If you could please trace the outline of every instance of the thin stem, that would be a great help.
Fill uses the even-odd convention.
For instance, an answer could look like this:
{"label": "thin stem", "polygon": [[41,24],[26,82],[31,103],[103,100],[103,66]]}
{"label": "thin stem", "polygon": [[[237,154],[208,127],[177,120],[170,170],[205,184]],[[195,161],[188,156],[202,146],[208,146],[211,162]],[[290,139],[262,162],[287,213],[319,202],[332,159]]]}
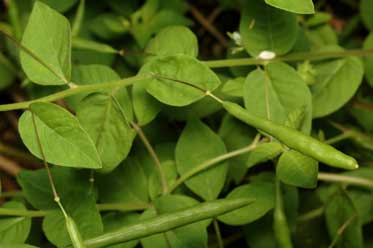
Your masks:
{"label": "thin stem", "polygon": [[[373,49],[354,49],[350,50],[341,51],[319,52],[309,52],[295,53],[275,58],[270,61],[280,61],[285,62],[300,61],[305,60],[314,61],[335,58],[340,58],[354,56],[366,56],[373,55]],[[258,65],[263,65],[269,62],[270,60],[265,60],[258,58],[241,58],[239,59],[231,59],[217,60],[205,61],[204,63],[208,66],[212,68],[227,67],[239,66]]]}
{"label": "thin stem", "polygon": [[227,48],[229,44],[228,41],[210,21],[206,18],[203,15],[196,7],[192,6],[190,6],[190,11],[191,13],[198,22],[213,36],[218,40],[223,47]]}
{"label": "thin stem", "polygon": [[213,223],[214,229],[216,234],[218,246],[220,248],[224,248],[224,244],[221,234],[218,222],[216,219],[217,218],[214,218]]}
{"label": "thin stem", "polygon": [[150,205],[142,204],[134,204],[116,203],[102,203],[96,205],[99,211],[131,211],[144,210],[150,207]]}
{"label": "thin stem", "polygon": [[135,123],[132,122],[131,124],[139,136],[140,138],[147,150],[154,162],[157,170],[160,177],[162,188],[163,194],[166,194],[168,191],[168,185],[167,181],[166,176],[163,170],[159,159],[156,153],[146,136],[142,130],[140,126]]}
{"label": "thin stem", "polygon": [[331,145],[341,141],[347,139],[351,138],[353,135],[353,133],[351,132],[344,132],[336,136],[331,138],[324,141],[324,143]]}
{"label": "thin stem", "polygon": [[260,135],[257,135],[254,140],[249,146],[239,149],[230,152],[213,158],[204,162],[188,171],[176,180],[174,184],[170,187],[169,192],[173,191],[187,180],[197,174],[207,169],[208,169],[216,164],[233,157],[239,156],[240,155],[251,151],[256,148]]}
{"label": "thin stem", "polygon": [[30,210],[16,209],[0,208],[0,216],[14,216],[33,217],[43,217],[47,215],[48,213],[48,211],[36,210]]}
{"label": "thin stem", "polygon": [[20,109],[25,109],[29,107],[31,103],[38,102],[50,102],[54,101],[73,95],[85,92],[85,93],[98,91],[109,88],[122,87],[128,86],[138,81],[141,81],[150,78],[150,75],[139,75],[135,76],[119,80],[119,81],[105,83],[99,84],[93,84],[78,86],[76,88],[72,88],[68,89],[43,97],[33,100],[17,103],[0,105],[0,111],[6,111]]}
{"label": "thin stem", "polygon": [[331,244],[327,247],[330,248],[334,247],[337,244],[338,240],[342,235],[346,229],[352,222],[357,216],[357,214],[355,213],[337,230],[336,235],[333,240]]}
{"label": "thin stem", "polygon": [[340,175],[339,174],[327,173],[319,172],[318,176],[318,180],[322,181],[331,182],[343,183],[345,184],[357,186],[369,189],[373,189],[373,180],[370,180],[354,176]]}
{"label": "thin stem", "polygon": [[304,222],[315,218],[321,216],[324,212],[325,209],[323,205],[322,207],[317,208],[310,211],[304,214],[299,216],[297,219],[298,222]]}

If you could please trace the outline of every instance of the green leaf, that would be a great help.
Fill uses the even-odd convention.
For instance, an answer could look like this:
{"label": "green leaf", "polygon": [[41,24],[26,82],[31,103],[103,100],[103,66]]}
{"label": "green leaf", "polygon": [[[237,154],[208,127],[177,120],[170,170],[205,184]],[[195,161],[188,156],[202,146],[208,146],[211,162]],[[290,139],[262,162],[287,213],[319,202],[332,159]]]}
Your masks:
{"label": "green leaf", "polygon": [[[364,60],[365,72],[365,77],[370,86],[373,87],[373,56],[367,56],[366,58],[365,56],[363,62]],[[373,33],[370,33],[365,40],[363,46],[364,49],[373,49]]]}
{"label": "green leaf", "polygon": [[[208,239],[206,227],[206,221],[202,221],[174,229],[165,233],[158,234],[147,237],[141,239],[141,243],[144,248],[159,248],[168,247],[168,242],[170,245],[170,247],[177,248],[200,247],[207,247],[207,239]],[[186,196],[178,195],[167,195],[158,199],[154,202],[156,210],[153,209],[145,211],[143,214],[142,219],[150,218],[156,216],[156,212],[159,214],[168,213],[194,206],[198,204],[198,202],[192,198]]]}
{"label": "green leaf", "polygon": [[273,217],[271,213],[268,213],[263,217],[255,221],[244,226],[243,229],[245,235],[246,243],[250,246],[248,247],[257,248],[277,248],[276,239],[275,241],[274,235],[272,223],[273,223]]}
{"label": "green leaf", "polygon": [[219,220],[228,225],[242,225],[247,224],[256,220],[263,216],[274,207],[275,193],[274,187],[273,183],[261,182],[253,182],[253,183],[237,187],[230,192],[227,197],[228,199],[245,198],[251,198],[256,200],[253,203],[247,206],[242,208],[220,216],[218,218]]}
{"label": "green leaf", "polygon": [[123,17],[112,13],[104,13],[99,15],[90,21],[89,28],[92,33],[96,35],[100,38],[105,40],[109,40],[117,38],[124,35],[125,34],[129,31],[131,25],[129,21]]}
{"label": "green leaf", "polygon": [[[67,212],[74,220],[81,234],[83,239],[86,239],[94,237],[103,233],[103,226],[99,212],[96,206],[96,200],[94,194],[81,191],[70,194],[69,198],[66,198],[62,203]],[[71,244],[71,242],[66,227],[65,218],[60,209],[57,209],[52,211],[44,218],[42,226],[44,232],[49,241],[59,247],[65,247]]]}
{"label": "green leaf", "polygon": [[[136,132],[131,127],[129,122],[124,113],[125,113],[115,96],[98,93],[94,93],[86,97],[79,105],[77,111],[77,116],[81,124],[88,133],[94,142],[102,162],[102,169],[99,171],[106,173],[111,171],[121,163],[127,156],[131,148],[134,137],[135,139]],[[116,95],[119,95],[122,90],[125,96],[127,94],[127,90],[125,88],[116,90]]]}
{"label": "green leaf", "polygon": [[[72,72],[72,80],[75,84],[79,85],[98,84],[117,81],[120,80],[119,75],[112,69],[108,66],[102,65],[80,65],[78,66],[74,66]],[[130,99],[127,92],[127,88],[122,88],[115,92],[119,92],[117,98],[125,111],[127,117],[131,120],[133,119],[132,106]],[[78,107],[82,99],[89,95],[89,93],[84,92],[68,97],[67,99],[69,106],[76,110]],[[112,88],[99,91],[102,92],[109,93],[113,92]]]}
{"label": "green leaf", "polygon": [[183,15],[172,10],[160,10],[153,14],[147,15],[142,13],[136,12],[131,16],[131,24],[132,22],[131,32],[136,40],[140,47],[144,47],[154,34],[158,33],[159,31],[168,26],[174,25],[178,25],[187,26],[191,24],[191,21],[185,17]]}
{"label": "green leaf", "polygon": [[247,168],[250,168],[258,164],[274,159],[280,155],[284,150],[283,146],[279,143],[275,142],[271,142],[269,143],[259,144],[255,149],[248,153],[246,164]]}
{"label": "green leaf", "polygon": [[280,158],[277,164],[276,169],[276,174],[279,179],[284,183],[299,187],[308,188],[313,188],[317,186],[318,165],[317,161],[298,152],[294,150],[290,150],[283,153]]}
{"label": "green leaf", "polygon": [[[152,73],[156,75],[148,81],[146,86],[147,92],[159,100],[159,101],[172,106],[183,106],[188,105],[204,97],[205,96],[204,92],[174,80],[179,80],[187,82],[205,90],[212,91],[218,87],[220,83],[219,79],[213,71],[208,67],[194,58],[186,55],[180,55],[162,57],[153,59],[147,63],[142,67],[140,72],[141,74]],[[163,77],[172,78],[173,80],[161,78]]]}
{"label": "green leaf", "polygon": [[145,83],[141,81],[133,85],[132,89],[133,107],[137,122],[140,126],[143,126],[147,124],[153,120],[158,114],[161,110],[162,106],[163,105],[152,96],[148,93],[146,92]]}
{"label": "green leaf", "polygon": [[338,38],[336,33],[334,29],[328,24],[320,26],[317,26],[305,32],[306,36],[310,42],[311,44],[311,48],[316,49],[321,49],[325,47],[325,46],[336,45],[338,44]]}
{"label": "green leaf", "polygon": [[312,113],[312,105],[310,92],[306,84],[295,70],[285,63],[270,63],[264,70],[258,69],[252,72],[247,76],[244,87],[244,97],[246,109],[251,113],[270,120],[280,124],[284,124],[289,114],[300,107],[304,107],[304,118],[300,129],[308,135],[311,129]]}
{"label": "green leaf", "polygon": [[[222,140],[207,126],[199,120],[190,120],[187,124],[178,140],[175,152],[177,169],[180,175],[187,173],[194,168],[204,162],[215,157],[226,153],[226,149]],[[196,175],[186,181],[185,185],[195,193],[206,200],[216,199],[224,185],[228,168],[226,163],[221,163]]]}
{"label": "green leaf", "polygon": [[75,5],[78,0],[66,0],[62,1],[58,0],[38,0],[47,4],[51,7],[60,12],[64,12],[68,10],[74,5]]}
{"label": "green leaf", "polygon": [[126,157],[128,158],[111,173],[106,175],[102,175],[98,178],[98,182],[99,198],[102,202],[109,203],[117,203],[115,202],[124,203],[144,205],[147,204],[149,200],[148,193],[148,182],[143,168],[139,160],[135,157]]}
{"label": "green leaf", "polygon": [[0,243],[0,246],[3,248],[40,248],[35,246],[34,246],[26,244],[16,244],[12,243],[10,244],[4,243]]}
{"label": "green leaf", "polygon": [[38,84],[45,85],[55,85],[66,84],[70,81],[71,67],[71,41],[70,26],[68,20],[63,16],[46,5],[42,2],[36,1],[23,35],[22,41],[22,45],[28,49],[44,63],[42,63],[23,50],[20,51],[21,66],[30,80]]}
{"label": "green leaf", "polygon": [[239,97],[243,97],[243,91],[244,87],[245,79],[244,77],[236,77],[238,78],[228,80],[224,85],[222,88],[222,93],[223,93],[230,96]]}
{"label": "green leaf", "polygon": [[117,54],[118,52],[116,49],[108,45],[103,43],[97,42],[93,40],[86,39],[78,37],[74,37],[74,38],[72,41],[72,45],[74,49],[79,49],[95,51],[97,52],[111,54]]}
{"label": "green leaf", "polygon": [[[363,242],[362,229],[356,209],[355,209],[351,200],[348,196],[343,190],[338,188],[336,192],[330,196],[328,201],[325,207],[325,214],[326,222],[329,234],[331,240],[336,240],[337,247],[362,248],[364,247]],[[344,231],[340,234],[340,230],[344,224],[345,225]]]}
{"label": "green leaf", "polygon": [[[245,124],[241,122],[232,116],[228,114],[226,114],[221,123],[219,131],[219,135],[223,140],[225,144],[228,151],[232,151],[238,149],[240,149],[246,146],[250,145],[253,140],[256,133],[256,130]],[[233,178],[236,183],[241,182],[247,171],[246,163],[249,153],[248,153],[233,157],[227,160],[228,164],[228,178]]]}
{"label": "green leaf", "polygon": [[[104,215],[102,220],[104,225],[104,233],[112,232],[121,228],[127,225],[136,223],[139,220],[140,216],[138,213],[128,213],[112,212],[114,213],[109,213],[105,215]],[[114,245],[104,246],[107,248],[132,248],[136,246],[139,242],[139,240],[133,240],[135,241],[131,241]]]}
{"label": "green leaf", "polygon": [[285,10],[291,12],[299,14],[313,14],[315,13],[314,6],[312,0],[265,0],[266,3],[277,8]]}
{"label": "green leaf", "polygon": [[2,90],[10,86],[15,78],[16,74],[14,67],[7,57],[5,57],[0,51],[0,76],[1,74],[0,83],[0,90]]}
{"label": "green leaf", "polygon": [[[23,170],[17,174],[17,182],[21,187],[27,201],[36,209],[54,209],[58,207],[54,199],[46,169],[39,169],[37,170]],[[61,200],[64,201],[69,198],[72,193],[77,191],[81,192],[84,191],[88,191],[90,185],[89,182],[89,175],[73,169],[64,167],[51,167],[51,172],[57,192],[58,192]]]}
{"label": "green leaf", "polygon": [[[24,243],[29,235],[31,227],[31,218],[27,217],[18,216],[16,217],[4,217],[0,218],[0,244],[4,243],[4,244],[8,243],[9,244],[15,244]],[[26,210],[26,207],[22,203],[14,201],[10,201],[6,203],[0,207],[8,209],[13,209]]]}
{"label": "green leaf", "polygon": [[372,1],[368,0],[361,0],[360,3],[360,13],[362,17],[363,21],[365,25],[368,29],[373,30],[373,18],[372,14],[373,10],[373,5]]}
{"label": "green leaf", "polygon": [[359,87],[362,81],[364,70],[360,59],[353,57],[342,59],[322,63],[315,66],[315,69],[317,73],[317,83],[311,86],[313,109],[313,116],[314,118],[326,116],[334,112],[343,106],[348,101],[351,99]]}
{"label": "green leaf", "polygon": [[243,45],[248,53],[253,56],[258,56],[262,51],[266,50],[271,51],[279,55],[287,53],[292,48],[296,41],[298,29],[295,15],[268,5],[262,0],[255,0],[246,5],[242,13],[239,28],[241,34]]}
{"label": "green leaf", "polygon": [[37,102],[30,105],[30,110],[25,111],[19,119],[19,133],[24,143],[31,153],[37,157],[42,158],[37,136],[36,135],[32,115],[34,115],[36,126],[40,140],[41,146],[47,162],[57,165],[70,167],[85,168],[90,168],[97,169],[102,167],[100,158],[92,140],[87,133],[81,126],[77,119],[65,109],[54,104],[50,103]]}
{"label": "green leaf", "polygon": [[[159,177],[159,173],[157,170],[153,170],[149,178],[149,194],[151,199],[155,199],[161,192],[162,194],[162,187],[161,182]],[[162,168],[166,178],[168,185],[172,185],[176,180],[177,176],[177,173],[175,161],[169,160],[166,161],[161,163]]]}
{"label": "green leaf", "polygon": [[149,42],[145,50],[148,54],[159,56],[164,56],[182,54],[188,55],[192,57],[197,57],[198,53],[198,43],[197,38],[191,30],[186,27],[182,26],[170,26],[163,29],[151,40]]}

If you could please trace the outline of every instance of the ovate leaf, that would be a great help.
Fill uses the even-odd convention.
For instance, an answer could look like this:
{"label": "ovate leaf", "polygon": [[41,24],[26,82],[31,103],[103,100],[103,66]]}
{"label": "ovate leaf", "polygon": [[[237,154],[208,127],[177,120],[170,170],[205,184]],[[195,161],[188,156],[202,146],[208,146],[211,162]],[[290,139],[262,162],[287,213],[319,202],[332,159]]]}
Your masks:
{"label": "ovate leaf", "polygon": [[183,106],[188,105],[204,97],[205,96],[204,92],[188,85],[175,81],[176,80],[183,81],[205,90],[212,91],[218,87],[220,83],[219,79],[212,70],[205,65],[194,58],[186,55],[177,55],[173,56],[169,56],[157,58],[154,59],[145,64],[141,69],[140,73],[153,73],[154,77],[148,81],[146,86],[147,92],[163,103],[174,106]]}
{"label": "ovate leaf", "polygon": [[318,165],[317,161],[298,152],[294,150],[289,150],[282,154],[277,164],[276,169],[276,174],[279,179],[284,183],[299,187],[308,188],[313,188],[317,186]]}
{"label": "ovate leaf", "polygon": [[247,76],[244,87],[244,97],[246,109],[253,114],[281,124],[285,124],[289,114],[300,107],[304,107],[304,117],[300,127],[303,132],[308,134],[311,128],[312,114],[312,105],[310,92],[306,84],[296,71],[291,67],[284,63],[269,63],[265,70],[258,69],[252,72]]}
{"label": "ovate leaf", "polygon": [[[23,170],[17,174],[17,181],[21,188],[27,201],[35,208],[44,210],[57,208],[57,204],[54,200],[53,192],[52,191],[46,169],[39,169],[37,170]],[[88,191],[90,186],[89,181],[89,174],[87,173],[70,168],[62,167],[54,167],[50,169],[54,182],[55,186],[60,198],[64,203],[70,196],[73,192],[81,192]]]}
{"label": "ovate leaf", "polygon": [[336,60],[329,62],[325,62],[315,66],[317,74],[317,83],[311,86],[313,109],[313,117],[322,117],[334,112],[343,106],[355,93],[361,84],[364,72],[362,63],[360,59],[353,57]]}
{"label": "ovate leaf", "polygon": [[311,14],[315,13],[314,6],[312,0],[265,0],[266,3],[280,9],[299,14]]}
{"label": "ovate leaf", "polygon": [[243,45],[249,54],[253,56],[257,56],[264,50],[269,50],[279,55],[287,53],[294,45],[297,37],[297,29],[298,29],[295,15],[268,5],[262,0],[249,1],[246,5],[242,13],[239,28],[241,34]]}
{"label": "ovate leaf", "polygon": [[243,77],[238,77],[234,79],[232,79],[227,81],[222,88],[222,93],[226,94],[230,96],[241,97],[243,97],[243,91],[245,80],[245,78]]}
{"label": "ovate leaf", "polygon": [[[124,111],[117,100],[115,95],[110,95],[98,93],[94,93],[86,97],[80,104],[77,111],[77,117],[82,125],[89,134],[96,146],[98,152],[102,161],[102,172],[109,172],[115,168],[128,154],[132,145],[132,142],[135,136],[135,131],[131,128],[129,120],[125,116]],[[117,94],[118,96],[120,91],[124,90],[126,94],[126,89],[118,89]]]}
{"label": "ovate leaf", "polygon": [[65,109],[54,104],[50,103],[37,102],[30,105],[30,109],[24,112],[20,118],[19,123],[19,133],[24,143],[31,153],[37,157],[43,159],[33,123],[33,115],[40,140],[41,146],[47,162],[62,166],[82,168],[92,168],[97,169],[102,167],[100,158],[92,140],[87,133],[81,126],[77,119]]}
{"label": "ovate leaf", "polygon": [[193,57],[197,57],[198,53],[198,43],[197,39],[195,35],[191,30],[186,27],[182,26],[170,26],[161,30],[148,44],[145,51],[150,55],[163,56],[171,55],[182,54],[188,55]]}
{"label": "ovate leaf", "polygon": [[38,84],[47,85],[56,85],[65,84],[70,81],[71,67],[71,41],[70,26],[68,20],[63,16],[43,3],[38,1],[36,1],[23,35],[22,44],[43,62],[39,61],[26,52],[22,50],[20,52],[21,65],[27,76],[30,80]]}
{"label": "ovate leaf", "polygon": [[275,193],[274,184],[265,182],[253,182],[253,183],[237,187],[233,191],[229,193],[227,197],[228,199],[243,198],[251,198],[256,200],[249,205],[240,209],[231,212],[220,216],[217,218],[224,223],[230,225],[243,225],[254,221],[260,218],[266,214],[270,210],[274,207]]}
{"label": "ovate leaf", "polygon": [[[326,205],[325,210],[325,214],[326,222],[329,234],[331,240],[337,240],[337,247],[346,248],[363,248],[363,242],[362,229],[358,214],[351,200],[347,194],[343,190],[338,188],[330,197]],[[342,225],[344,228],[343,232],[341,232]]]}
{"label": "ovate leaf", "polygon": [[111,203],[118,202],[123,203],[143,205],[147,204],[148,200],[148,182],[143,168],[139,160],[135,157],[129,157],[109,175],[103,175],[98,178],[98,183],[99,197],[102,202]]}
{"label": "ovate leaf", "polygon": [[60,12],[64,12],[71,8],[77,1],[78,0],[66,0],[62,1],[58,0],[39,0],[47,4],[51,7],[55,9]]}
{"label": "ovate leaf", "polygon": [[271,160],[279,156],[284,150],[283,146],[279,143],[275,142],[271,142],[269,143],[259,144],[255,149],[248,153],[246,164],[247,167],[249,168],[261,163]]}
{"label": "ovate leaf", "polygon": [[373,18],[372,14],[373,8],[373,2],[369,0],[361,0],[360,5],[360,11],[363,21],[365,25],[368,29],[373,30]]}
{"label": "ovate leaf", "polygon": [[[99,212],[96,206],[95,194],[81,191],[79,192],[74,192],[64,201],[62,203],[67,212],[74,220],[83,239],[86,239],[94,237],[103,233],[103,226]],[[59,247],[64,247],[70,245],[71,243],[69,235],[66,229],[65,218],[60,209],[57,209],[52,211],[44,218],[42,226],[44,232],[49,241]]]}
{"label": "ovate leaf", "polygon": [[[222,140],[208,127],[199,120],[190,120],[187,124],[178,140],[175,153],[177,169],[180,175],[187,173],[194,168],[206,161],[220,155],[226,153],[226,149]],[[226,163],[221,163],[194,176],[185,182],[186,186],[192,190],[192,191],[206,200],[211,200],[217,198],[224,185],[228,167]]]}
{"label": "ovate leaf", "polygon": [[[25,242],[29,234],[31,227],[31,217],[17,216],[15,217],[4,217],[0,218],[0,246],[3,247],[1,244],[19,244]],[[21,202],[9,201],[2,205],[1,208],[12,209],[22,210],[26,210],[25,206]]]}

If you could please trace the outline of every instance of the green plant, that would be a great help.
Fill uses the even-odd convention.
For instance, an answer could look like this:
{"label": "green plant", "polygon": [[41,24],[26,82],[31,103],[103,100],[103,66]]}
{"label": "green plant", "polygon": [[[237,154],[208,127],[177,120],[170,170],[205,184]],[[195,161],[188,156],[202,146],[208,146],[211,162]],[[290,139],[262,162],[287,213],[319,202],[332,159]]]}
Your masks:
{"label": "green plant", "polygon": [[[51,244],[58,247],[210,247],[238,246],[245,242],[250,247],[367,247],[371,244],[373,171],[371,167],[373,140],[370,133],[373,129],[371,96],[373,44],[371,34],[361,43],[360,14],[366,30],[372,30],[370,11],[373,6],[369,1],[362,0],[360,5],[347,0],[335,5],[320,1],[277,0],[223,1],[207,4],[216,7],[216,11],[235,11],[241,15],[237,32],[229,33],[230,41],[212,24],[214,16],[207,20],[193,4],[182,1],[149,0],[145,1],[93,1],[7,0],[7,18],[0,20],[0,32],[4,38],[0,42],[0,89],[9,89],[2,94],[25,91],[31,100],[0,104],[1,115],[10,119],[17,113],[17,130],[24,146],[31,154],[3,139],[0,144],[0,168],[16,178],[21,191],[10,191],[6,181],[1,197],[8,199],[0,208],[0,247],[47,247]],[[227,54],[217,53],[221,60],[202,60],[210,50],[195,34],[207,31],[214,36]],[[351,7],[343,32],[334,30],[330,24],[339,20],[325,10],[336,6]],[[193,24],[185,15],[188,11],[206,30],[193,32],[187,27]],[[35,171],[19,165],[18,163],[37,166]]]}

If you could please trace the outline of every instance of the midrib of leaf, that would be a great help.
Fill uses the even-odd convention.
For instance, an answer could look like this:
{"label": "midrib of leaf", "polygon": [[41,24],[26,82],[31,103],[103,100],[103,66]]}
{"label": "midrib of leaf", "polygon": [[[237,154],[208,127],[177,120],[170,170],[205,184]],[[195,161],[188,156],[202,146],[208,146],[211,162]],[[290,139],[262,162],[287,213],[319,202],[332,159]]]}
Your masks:
{"label": "midrib of leaf", "polygon": [[[89,161],[93,161],[96,164],[97,161],[91,159],[89,155],[85,153],[85,151],[79,149],[75,144],[70,142],[70,141],[66,139],[58,132],[53,128],[51,127],[40,118],[38,116],[36,113],[34,113],[39,120],[54,133],[58,135],[57,136],[61,138],[64,142],[65,143],[72,145],[72,146],[78,148],[76,149],[82,151],[81,153],[83,154],[86,159],[87,157]],[[79,126],[70,126],[71,129],[75,127],[75,128],[79,128],[84,132],[86,131]],[[30,113],[31,114],[32,114],[31,110]],[[88,133],[87,136],[89,137]]]}
{"label": "midrib of leaf", "polygon": [[112,104],[111,103],[112,100],[110,96],[105,106],[105,110],[104,111],[102,120],[101,124],[99,128],[98,135],[95,144],[97,148],[99,147],[105,128],[106,125],[109,117],[109,112],[111,108]]}
{"label": "midrib of leaf", "polygon": [[327,74],[329,75],[325,80],[324,86],[319,88],[313,95],[313,97],[315,97],[321,94],[324,88],[328,88],[327,87],[330,83],[330,81],[334,78],[336,74],[340,72],[343,67],[344,67],[347,62],[347,60],[346,59],[340,60],[338,61],[341,61],[334,71]]}
{"label": "midrib of leaf", "polygon": [[267,119],[270,120],[271,120],[270,107],[269,91],[268,86],[269,88],[270,79],[268,74],[266,70],[264,70],[263,72],[262,70],[264,77],[264,87],[266,107]]}
{"label": "midrib of leaf", "polygon": [[11,221],[10,220],[7,224],[6,222],[7,225],[5,225],[2,227],[0,227],[0,233],[6,231],[10,228],[16,225],[26,219],[26,217],[10,217]]}

